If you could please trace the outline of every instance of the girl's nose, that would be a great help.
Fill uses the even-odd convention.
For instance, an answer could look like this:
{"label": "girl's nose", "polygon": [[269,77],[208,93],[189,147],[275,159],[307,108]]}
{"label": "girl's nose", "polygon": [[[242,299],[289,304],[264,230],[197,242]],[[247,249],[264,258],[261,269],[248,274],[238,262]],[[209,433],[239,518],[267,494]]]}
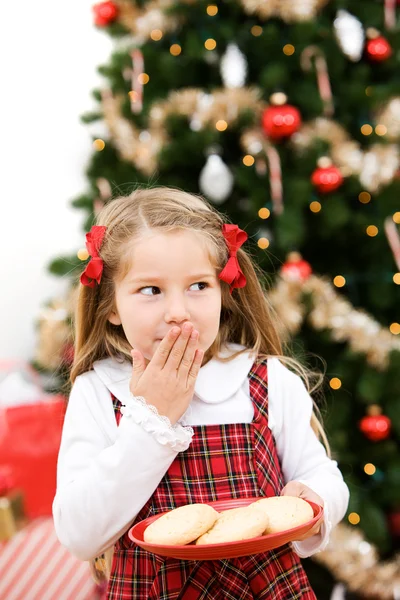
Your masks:
{"label": "girl's nose", "polygon": [[165,321],[168,323],[174,323],[181,324],[186,321],[190,320],[190,315],[184,300],[176,297],[171,299],[167,304],[165,315]]}

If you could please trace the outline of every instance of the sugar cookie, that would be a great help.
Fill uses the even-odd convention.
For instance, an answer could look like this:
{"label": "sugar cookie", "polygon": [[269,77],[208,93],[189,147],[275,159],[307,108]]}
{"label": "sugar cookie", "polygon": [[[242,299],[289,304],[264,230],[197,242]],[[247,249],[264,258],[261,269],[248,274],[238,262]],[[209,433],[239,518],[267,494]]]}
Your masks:
{"label": "sugar cookie", "polygon": [[286,496],[275,496],[277,497],[264,498],[257,501],[250,506],[255,508],[262,509],[268,517],[268,523],[264,534],[277,533],[303,524],[311,520],[314,515],[312,507],[304,500],[298,497]]}
{"label": "sugar cookie", "polygon": [[202,504],[196,503],[182,506],[170,511],[149,525],[144,532],[144,541],[150,543],[168,545],[186,545],[193,541],[210,529],[220,514],[207,504]]}
{"label": "sugar cookie", "polygon": [[264,511],[255,508],[241,507],[222,512],[209,531],[198,538],[195,543],[199,545],[220,543],[244,540],[260,536],[266,528],[268,522],[268,518]]}

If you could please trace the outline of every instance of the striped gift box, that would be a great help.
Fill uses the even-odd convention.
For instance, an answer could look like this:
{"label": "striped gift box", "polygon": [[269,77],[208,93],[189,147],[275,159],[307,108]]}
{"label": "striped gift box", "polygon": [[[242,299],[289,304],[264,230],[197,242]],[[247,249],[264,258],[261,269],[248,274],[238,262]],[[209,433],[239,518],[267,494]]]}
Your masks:
{"label": "striped gift box", "polygon": [[94,582],[91,576],[88,563],[77,560],[58,542],[55,532],[52,518],[47,517],[34,520],[16,534],[8,541],[0,544],[0,600],[97,600],[101,598],[101,592]]}

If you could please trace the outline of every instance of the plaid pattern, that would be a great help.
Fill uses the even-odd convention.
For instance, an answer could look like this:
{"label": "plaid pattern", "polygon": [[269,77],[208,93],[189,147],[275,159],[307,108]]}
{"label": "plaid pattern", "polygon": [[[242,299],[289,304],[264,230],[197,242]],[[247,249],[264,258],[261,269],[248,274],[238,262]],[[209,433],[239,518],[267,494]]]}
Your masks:
{"label": "plaid pattern", "polygon": [[[250,393],[254,406],[254,418],[251,424],[238,424],[195,426],[193,439],[189,448],[178,455],[161,481],[153,495],[137,516],[136,522],[158,513],[190,503],[256,496],[267,496],[278,495],[284,484],[274,439],[268,427],[268,406],[267,363],[253,364],[249,375]],[[292,600],[317,600],[298,557],[287,544],[273,551],[242,558],[216,561],[184,561],[156,556],[134,545],[126,533],[117,541],[107,598],[114,600]],[[120,402],[113,397],[115,414],[118,424],[120,419]]]}

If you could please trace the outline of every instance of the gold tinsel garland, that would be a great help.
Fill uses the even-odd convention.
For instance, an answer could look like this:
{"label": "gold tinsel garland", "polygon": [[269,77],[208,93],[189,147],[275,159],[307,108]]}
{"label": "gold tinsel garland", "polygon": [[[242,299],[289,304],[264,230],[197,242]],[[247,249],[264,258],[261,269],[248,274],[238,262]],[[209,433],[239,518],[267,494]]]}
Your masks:
{"label": "gold tinsel garland", "polygon": [[312,307],[308,315],[309,322],[317,330],[326,329],[331,332],[332,339],[338,342],[346,342],[354,352],[365,354],[367,362],[372,366],[380,370],[384,370],[388,367],[389,355],[392,350],[400,351],[400,340],[386,328],[382,326],[364,311],[354,308],[348,300],[338,293],[330,282],[326,279],[312,274],[308,279],[301,281],[280,278],[275,287],[270,291],[269,297],[274,308],[289,335],[293,335],[298,332],[306,316],[306,308],[302,298],[305,293],[311,297]]}
{"label": "gold tinsel garland", "polygon": [[397,554],[391,561],[380,561],[375,547],[365,540],[360,530],[340,522],[332,531],[329,542],[325,550],[314,555],[311,559],[327,568],[339,582],[343,582],[350,591],[358,594],[363,598],[371,598],[383,600],[398,600],[400,596],[400,554]]}
{"label": "gold tinsel garland", "polygon": [[[132,36],[131,41],[137,45],[145,43],[150,38],[153,31],[158,30],[164,33],[175,31],[185,23],[181,19],[168,13],[168,9],[176,5],[175,0],[154,0],[141,7],[135,5],[129,0],[114,0],[118,10],[117,20]],[[321,9],[330,1],[327,0],[273,0],[240,0],[246,13],[250,15],[256,15],[262,22],[274,17],[279,18],[289,23],[309,20],[314,18]],[[180,0],[185,4],[194,4],[197,0]]]}
{"label": "gold tinsel garland", "polygon": [[260,92],[255,88],[240,88],[216,90],[206,94],[201,89],[187,88],[182,90],[171,92],[166,100],[154,103],[149,114],[149,125],[147,130],[139,131],[131,121],[122,116],[120,106],[123,99],[119,96],[115,96],[108,90],[102,91],[102,105],[104,119],[110,131],[113,142],[123,159],[133,164],[144,173],[148,175],[152,174],[157,166],[157,158],[162,146],[167,143],[167,137],[165,131],[165,121],[170,114],[181,115],[196,119],[200,127],[214,125],[219,120],[225,120],[229,127],[236,120],[244,109],[251,110],[255,115],[260,115],[265,105],[260,99]]}
{"label": "gold tinsel garland", "polygon": [[[321,117],[303,125],[301,129],[292,137],[292,144],[295,149],[300,152],[312,145],[317,137],[330,143],[330,155],[334,163],[341,171],[343,176],[356,175],[365,189],[372,193],[377,192],[384,186],[389,184],[395,177],[400,167],[400,151],[397,143],[390,144],[376,143],[364,151],[358,142],[351,140],[344,128],[332,120]],[[375,118],[381,126],[385,126],[389,134],[389,139],[393,140],[399,138],[398,127],[395,122],[387,127],[382,122],[389,122],[389,118],[397,104],[395,98],[377,112]]]}

